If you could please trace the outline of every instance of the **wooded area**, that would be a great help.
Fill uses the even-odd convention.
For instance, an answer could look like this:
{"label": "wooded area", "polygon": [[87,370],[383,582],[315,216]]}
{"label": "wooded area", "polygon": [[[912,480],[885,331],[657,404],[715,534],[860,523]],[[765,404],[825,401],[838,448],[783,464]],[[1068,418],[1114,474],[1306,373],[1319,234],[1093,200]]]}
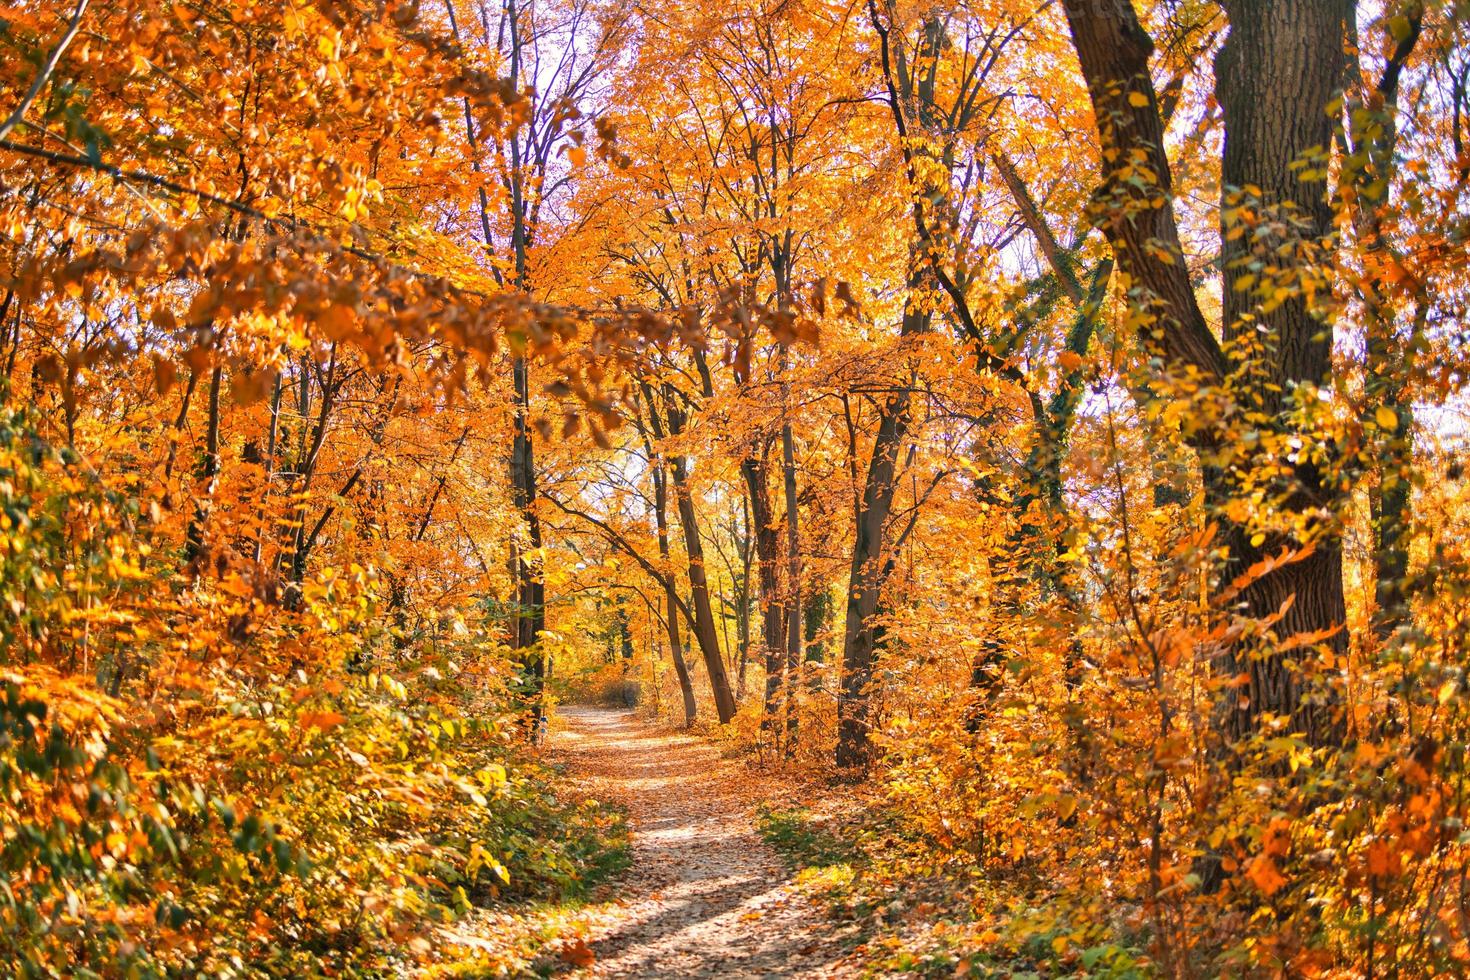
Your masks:
{"label": "wooded area", "polygon": [[1460,0],[742,0],[731,3],[487,0],[74,0],[5,5],[0,24],[0,959],[24,977],[505,975],[505,960],[450,964],[435,931],[487,908],[578,900],[613,873],[622,818],[573,792],[539,754],[558,701],[624,702],[858,810],[842,834],[892,833],[888,880],[953,884],[943,957],[902,969],[937,975],[1442,976],[1470,971],[1470,622],[1466,293],[1470,294],[1470,7]]}

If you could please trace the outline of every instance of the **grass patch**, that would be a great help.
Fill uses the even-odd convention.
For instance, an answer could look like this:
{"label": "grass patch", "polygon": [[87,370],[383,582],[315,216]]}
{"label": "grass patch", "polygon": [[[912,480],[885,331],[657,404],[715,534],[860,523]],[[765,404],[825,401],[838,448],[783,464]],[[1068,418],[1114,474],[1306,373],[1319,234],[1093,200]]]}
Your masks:
{"label": "grass patch", "polygon": [[556,791],[565,777],[560,767],[540,767],[533,786],[520,800],[512,846],[505,862],[513,869],[509,883],[488,893],[475,893],[456,921],[447,923],[432,939],[437,961],[424,971],[423,977],[464,979],[554,976],[571,970],[587,931],[587,918],[607,895],[608,886],[632,863],[631,832],[625,808],[605,801],[585,799]]}
{"label": "grass patch", "polygon": [[851,865],[864,859],[864,853],[854,842],[831,831],[825,821],[817,820],[807,808],[777,810],[763,804],[758,811],[758,828],[764,840],[777,851],[789,868],[794,871],[825,868],[840,865]]}

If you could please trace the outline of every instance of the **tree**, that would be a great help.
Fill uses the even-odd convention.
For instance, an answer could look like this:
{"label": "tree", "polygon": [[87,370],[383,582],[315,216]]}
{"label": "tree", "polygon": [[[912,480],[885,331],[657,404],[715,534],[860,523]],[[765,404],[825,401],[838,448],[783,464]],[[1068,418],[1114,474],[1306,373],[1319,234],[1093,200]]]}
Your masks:
{"label": "tree", "polygon": [[[1217,341],[1197,303],[1181,252],[1157,95],[1148,70],[1152,45],[1129,0],[1100,3],[1075,1],[1064,7],[1095,110],[1103,159],[1099,220],[1114,248],[1131,300],[1147,317],[1141,336],[1182,392],[1202,386],[1223,391],[1258,434],[1242,448],[1212,430],[1200,429],[1193,438],[1202,455],[1207,491],[1221,516],[1229,562],[1221,575],[1222,585],[1284,548],[1294,557],[1248,582],[1238,596],[1245,615],[1260,621],[1280,614],[1275,631],[1282,637],[1307,637],[1336,657],[1346,651],[1341,545],[1337,512],[1340,496],[1327,446],[1321,459],[1285,449],[1292,437],[1315,439],[1312,428],[1293,417],[1331,384],[1331,326],[1313,308],[1312,253],[1331,228],[1331,207],[1321,186],[1320,161],[1332,143],[1331,106],[1345,77],[1341,40],[1351,7],[1337,0],[1226,4],[1231,31],[1216,60],[1216,90],[1227,132],[1222,159],[1223,343]],[[1217,669],[1223,677],[1245,676],[1244,687],[1226,697],[1219,724],[1227,739],[1239,739],[1253,730],[1264,713],[1286,716],[1315,743],[1330,744],[1341,738],[1342,720],[1332,692],[1307,690],[1295,655],[1278,651],[1255,654],[1240,644],[1226,644]],[[1295,521],[1294,531],[1265,536],[1250,528],[1230,503],[1256,487]],[[1263,241],[1251,226],[1273,212],[1290,220],[1289,240]],[[1292,256],[1282,263],[1267,250],[1283,244]]]}

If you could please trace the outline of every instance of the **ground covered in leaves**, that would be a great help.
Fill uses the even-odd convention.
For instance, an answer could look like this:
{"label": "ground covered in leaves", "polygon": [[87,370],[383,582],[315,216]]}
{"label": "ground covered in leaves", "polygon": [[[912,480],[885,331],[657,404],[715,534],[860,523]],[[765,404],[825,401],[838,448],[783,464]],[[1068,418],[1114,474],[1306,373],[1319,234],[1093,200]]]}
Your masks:
{"label": "ground covered in leaves", "polygon": [[546,756],[580,810],[607,814],[606,852],[586,871],[585,887],[544,902],[502,904],[476,911],[441,935],[440,973],[453,976],[702,977],[937,977],[1146,976],[1148,963],[1137,948],[1121,941],[1083,940],[1050,903],[1048,884],[1020,872],[997,879],[963,859],[934,863],[935,848],[892,810],[874,787],[794,781],[773,770],[755,768],[699,734],[672,731],[627,710],[574,706],[559,709]]}
{"label": "ground covered in leaves", "polygon": [[[609,840],[610,853],[590,875],[588,890],[549,902],[494,905],[474,912],[441,933],[436,975],[460,977],[575,974],[588,977],[837,977],[862,975],[851,955],[857,929],[824,914],[795,883],[790,868],[758,832],[759,815],[777,801],[788,804],[792,788],[774,778],[756,773],[697,735],[674,732],[624,711],[574,706],[559,709],[546,755],[583,806],[626,815],[630,832],[630,854],[619,840]],[[608,879],[608,871],[626,864],[626,870]]]}
{"label": "ground covered in leaves", "polygon": [[584,964],[588,976],[609,977],[824,977],[856,975],[843,961],[852,933],[825,917],[797,889],[777,853],[759,837],[756,808],[771,794],[783,790],[696,736],[672,732],[646,723],[631,713],[591,708],[566,708],[552,749],[582,791],[627,809],[632,829],[632,864],[606,905],[589,913]]}

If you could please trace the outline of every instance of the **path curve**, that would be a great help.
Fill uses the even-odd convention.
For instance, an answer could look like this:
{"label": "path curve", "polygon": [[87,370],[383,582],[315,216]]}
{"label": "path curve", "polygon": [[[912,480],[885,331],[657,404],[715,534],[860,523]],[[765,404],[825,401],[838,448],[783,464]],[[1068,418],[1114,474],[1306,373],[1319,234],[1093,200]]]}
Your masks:
{"label": "path curve", "polygon": [[579,977],[755,977],[830,978],[854,975],[839,965],[841,939],[822,914],[793,889],[778,857],[756,834],[752,810],[760,798],[759,781],[740,762],[724,759],[708,741],[653,726],[629,711],[563,706],[549,749],[583,792],[627,807],[632,831],[632,864],[616,886],[619,898],[606,920],[596,926],[588,940],[597,958]]}

